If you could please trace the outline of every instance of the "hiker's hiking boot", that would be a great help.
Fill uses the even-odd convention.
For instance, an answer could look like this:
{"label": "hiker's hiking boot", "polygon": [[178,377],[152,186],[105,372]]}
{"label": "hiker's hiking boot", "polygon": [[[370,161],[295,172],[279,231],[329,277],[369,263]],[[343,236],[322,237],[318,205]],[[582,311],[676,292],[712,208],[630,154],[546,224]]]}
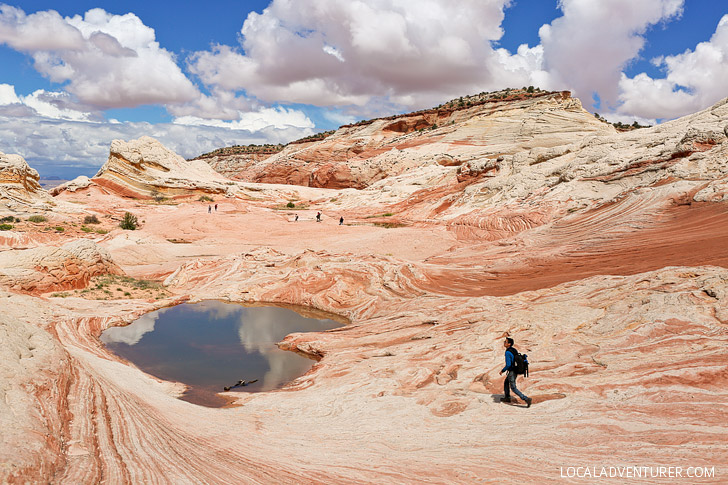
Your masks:
{"label": "hiker's hiking boot", "polygon": [[532,398],[527,398],[525,399],[527,406],[528,409],[530,407],[532,402]]}

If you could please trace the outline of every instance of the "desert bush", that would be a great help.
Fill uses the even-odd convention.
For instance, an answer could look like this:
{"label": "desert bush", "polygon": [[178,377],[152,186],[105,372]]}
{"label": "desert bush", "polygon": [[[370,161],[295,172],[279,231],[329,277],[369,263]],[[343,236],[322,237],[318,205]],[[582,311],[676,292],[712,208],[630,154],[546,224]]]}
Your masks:
{"label": "desert bush", "polygon": [[34,216],[30,216],[28,219],[29,222],[37,223],[46,222],[47,220],[47,218],[43,216],[39,215],[32,215]]}
{"label": "desert bush", "polygon": [[93,232],[93,229],[90,228],[85,226],[81,226],[80,230],[87,233]]}
{"label": "desert bush", "polygon": [[16,221],[14,216],[5,216],[7,217],[0,218],[0,223],[8,223]]}
{"label": "desert bush", "polygon": [[99,224],[100,222],[97,217],[96,215],[86,215],[84,219],[84,224]]}
{"label": "desert bush", "polygon": [[295,206],[295,204],[291,201],[289,201],[286,206],[288,208],[294,208]]}
{"label": "desert bush", "polygon": [[128,212],[126,212],[123,219],[120,224],[120,227],[125,230],[135,230],[138,226],[138,221],[136,216]]}
{"label": "desert bush", "polygon": [[56,232],[64,232],[65,230],[65,228],[61,226],[56,226],[55,228]]}
{"label": "desert bush", "polygon": [[394,223],[378,222],[374,222],[373,225],[379,227],[388,228],[386,229],[392,228],[396,228],[405,227],[405,224],[399,223]]}
{"label": "desert bush", "polygon": [[198,200],[200,201],[207,202],[212,202],[215,200],[211,197],[206,195],[202,195]]}
{"label": "desert bush", "polygon": [[14,226],[10,224],[3,223],[1,224],[0,225],[0,231],[5,231],[13,229]]}

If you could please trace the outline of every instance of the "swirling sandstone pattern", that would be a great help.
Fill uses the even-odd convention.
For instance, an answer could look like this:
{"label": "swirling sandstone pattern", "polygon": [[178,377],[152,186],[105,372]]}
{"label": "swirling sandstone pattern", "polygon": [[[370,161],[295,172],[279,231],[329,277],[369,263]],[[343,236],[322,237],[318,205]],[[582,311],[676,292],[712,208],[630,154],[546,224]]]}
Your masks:
{"label": "swirling sandstone pattern", "polygon": [[[458,134],[457,155],[436,155],[424,145],[401,156],[410,170],[390,174],[360,190],[281,186],[235,182],[212,214],[194,195],[173,206],[129,199],[123,191],[95,184],[57,195],[54,217],[78,217],[65,202],[83,203],[114,219],[130,209],[144,222],[138,232],[116,230],[80,243],[104,256],[79,258],[97,269],[162,280],[173,297],[159,300],[56,298],[44,292],[58,283],[38,285],[38,259],[19,255],[62,253],[71,234],[26,234],[41,248],[0,251],[0,274],[33,275],[0,279],[0,481],[67,483],[472,483],[499,481],[515,465],[523,482],[561,483],[560,466],[715,466],[715,476],[701,482],[724,483],[727,472],[725,413],[728,405],[728,199],[726,190],[728,105],[724,101],[706,111],[643,131],[567,136],[542,121],[557,118],[564,106],[537,103],[521,105],[524,126],[543,131],[545,138],[519,138],[508,146],[469,148]],[[223,409],[205,408],[177,399],[185,386],[152,378],[108,352],[97,338],[108,326],[123,325],[156,308],[204,299],[301,305],[345,316],[350,324],[328,332],[290,335],[277,345],[318,359],[313,369],[281,391],[253,394],[226,393],[235,404]],[[511,335],[531,360],[531,376],[518,384],[535,402],[530,409],[500,404],[503,335]],[[61,256],[47,273],[75,282],[71,267]],[[487,130],[494,119],[474,117],[459,124],[474,133]],[[409,130],[411,125],[388,119],[389,130]],[[473,157],[465,164],[452,163],[468,152]],[[115,188],[134,188],[118,178]],[[332,135],[328,146],[346,143]]]}

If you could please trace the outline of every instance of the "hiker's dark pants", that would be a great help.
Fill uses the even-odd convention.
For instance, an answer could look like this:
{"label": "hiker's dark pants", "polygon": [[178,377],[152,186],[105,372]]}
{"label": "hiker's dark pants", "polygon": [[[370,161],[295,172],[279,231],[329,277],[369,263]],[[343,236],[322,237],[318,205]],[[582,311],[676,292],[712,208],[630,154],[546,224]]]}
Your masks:
{"label": "hiker's dark pants", "polygon": [[516,385],[516,375],[513,371],[508,371],[505,379],[504,380],[504,396],[506,400],[510,399],[510,390],[512,389],[515,394],[523,400],[526,401],[527,397],[526,395],[519,391]]}

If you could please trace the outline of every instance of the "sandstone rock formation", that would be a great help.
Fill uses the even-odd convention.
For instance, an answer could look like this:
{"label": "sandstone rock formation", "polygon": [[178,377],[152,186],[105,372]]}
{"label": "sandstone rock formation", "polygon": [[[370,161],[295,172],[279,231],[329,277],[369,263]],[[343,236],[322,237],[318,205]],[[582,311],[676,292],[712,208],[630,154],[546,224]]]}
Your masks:
{"label": "sandstone rock formation", "polygon": [[56,196],[65,191],[74,192],[78,190],[86,188],[90,186],[93,182],[88,177],[84,176],[79,176],[74,179],[67,182],[59,185],[53,188],[49,191],[52,196]]}
{"label": "sandstone rock formation", "polygon": [[93,276],[105,274],[122,274],[121,269],[114,263],[106,250],[87,239],[80,239],[67,243],[60,247],[42,247],[24,250],[12,250],[0,252],[0,285],[14,291],[35,294],[51,291],[57,291],[85,287]]}
{"label": "sandstone rock formation", "polygon": [[47,208],[52,204],[52,200],[48,193],[39,185],[39,173],[30,167],[20,155],[0,153],[0,206],[14,210]]}
{"label": "sandstone rock formation", "polygon": [[173,152],[151,137],[146,136],[127,142],[120,140],[112,141],[109,158],[94,177],[93,182],[123,195],[131,197],[151,197],[157,194],[166,197],[199,194],[226,194],[231,184],[227,184],[226,179],[218,174],[207,164],[198,160],[187,161],[182,157]]}
{"label": "sandstone rock formation", "polygon": [[[568,91],[531,97],[495,98],[471,107],[437,109],[376,120],[365,124],[345,126],[321,141],[288,145],[282,152],[273,155],[256,164],[250,158],[239,164],[235,179],[258,182],[295,184],[332,188],[364,188],[379,180],[400,174],[426,164],[457,166],[472,160],[481,160],[519,152],[532,148],[546,149],[579,141],[587,134],[601,135],[615,133],[613,127],[597,120],[583,109],[579,100],[570,97]],[[216,157],[214,166],[224,166],[226,176],[234,172],[235,158]]]}
{"label": "sandstone rock formation", "polygon": [[[244,169],[241,181],[213,214],[190,192],[168,205],[144,203],[120,195],[175,184],[144,150],[120,149],[99,184],[58,194],[52,216],[77,221],[71,206],[89,207],[114,219],[131,210],[145,223],[136,232],[114,228],[91,243],[81,231],[50,234],[31,227],[22,237],[43,241],[43,248],[0,251],[0,482],[409,483],[478,483],[499,481],[516,461],[519,475],[537,483],[563,483],[560,466],[713,466],[714,474],[690,483],[723,483],[728,466],[725,450],[725,409],[728,404],[728,196],[728,99],[700,113],[647,129],[618,133],[582,110],[577,100],[554,93],[423,112],[344,128],[322,140],[298,144]],[[302,305],[347,317],[348,325],[328,332],[290,334],[277,346],[316,358],[314,369],[277,392],[223,394],[232,403],[224,409],[207,408],[177,399],[185,386],[150,376],[111,353],[97,338],[106,327],[126,324],[157,308],[209,299],[234,302]],[[42,293],[84,284],[84,275],[114,271],[163,282],[171,297],[145,299],[117,296],[104,301]],[[517,349],[529,354],[532,375],[518,385],[535,402],[531,408],[502,405],[503,336],[515,337]],[[308,186],[253,184],[266,170],[273,180],[300,183]],[[505,429],[520,440],[504,440]]]}

